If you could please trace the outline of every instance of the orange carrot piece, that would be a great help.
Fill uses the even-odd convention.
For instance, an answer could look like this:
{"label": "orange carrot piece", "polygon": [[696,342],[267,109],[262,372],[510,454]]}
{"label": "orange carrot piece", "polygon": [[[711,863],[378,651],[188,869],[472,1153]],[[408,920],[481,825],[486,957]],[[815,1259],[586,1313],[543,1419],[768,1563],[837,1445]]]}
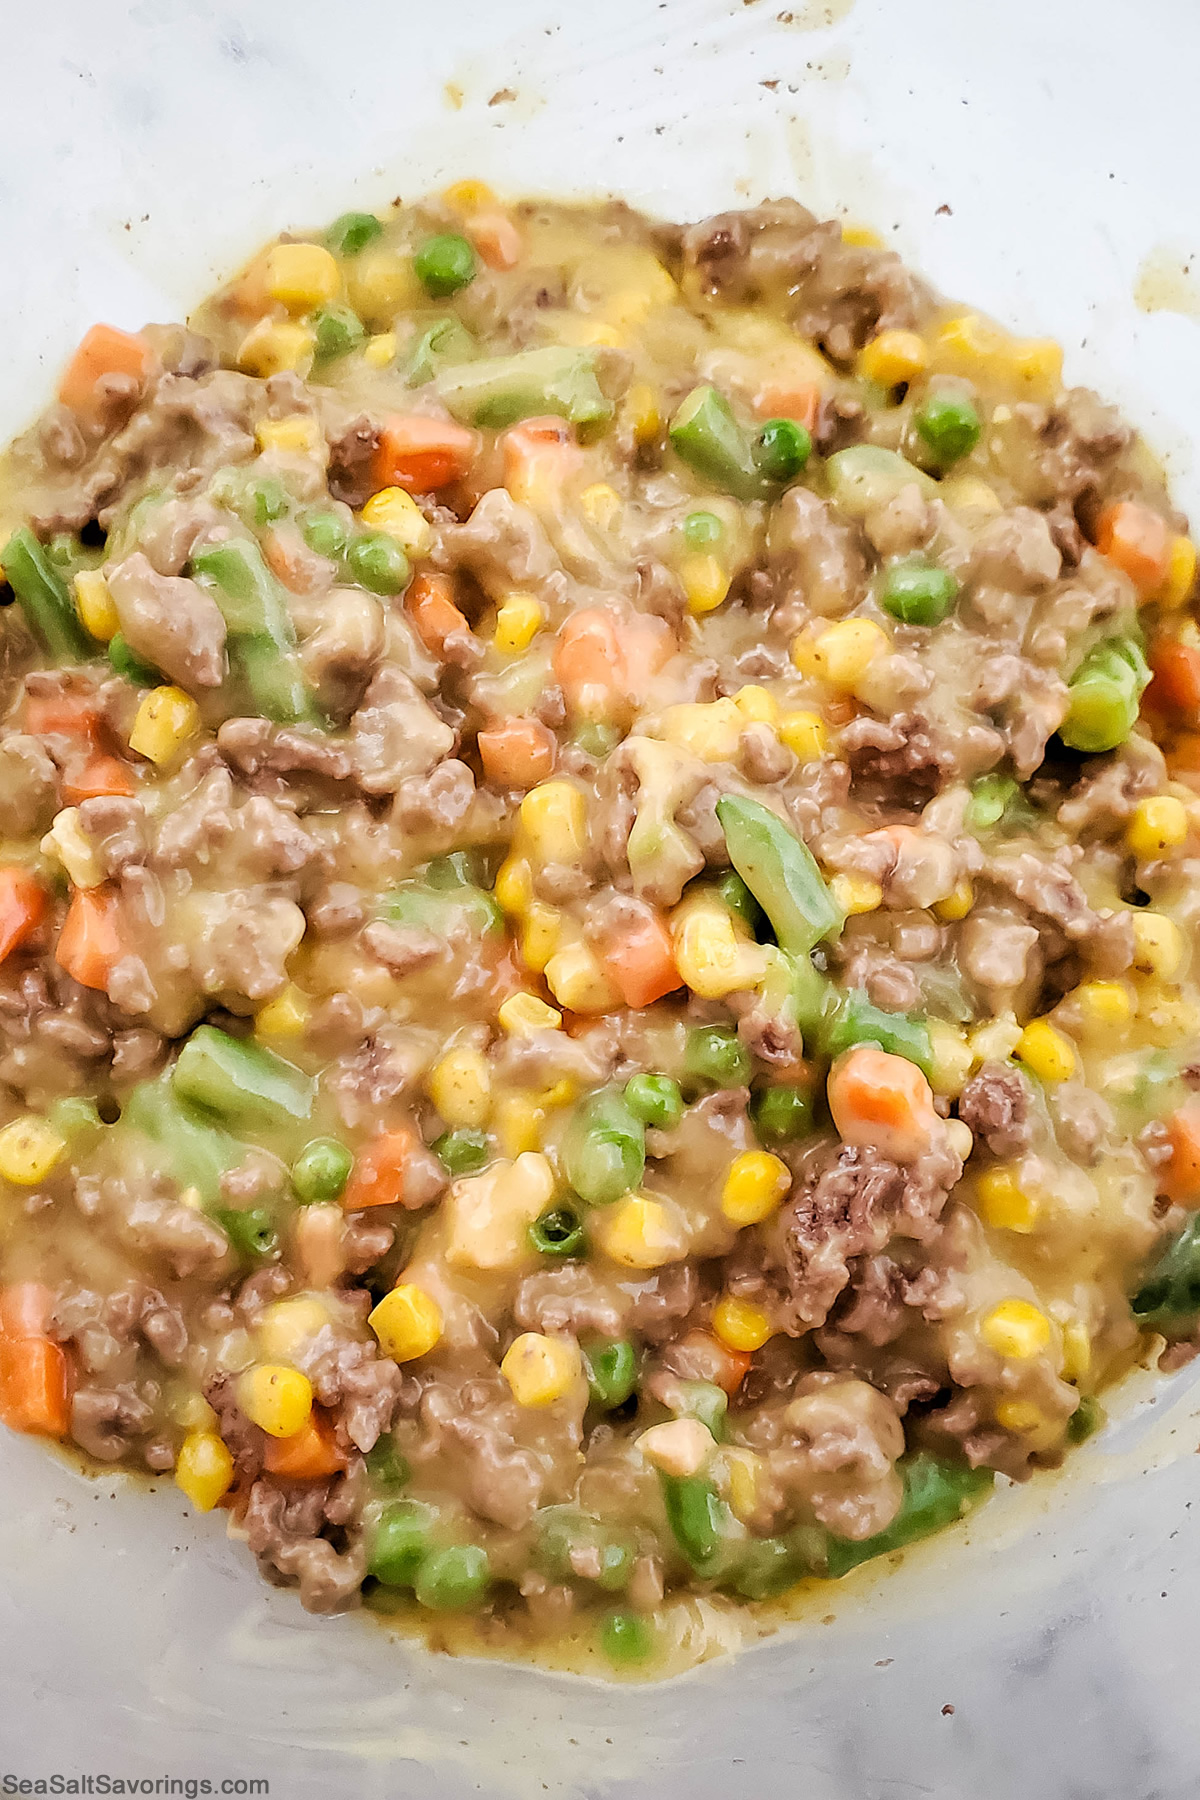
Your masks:
{"label": "orange carrot piece", "polygon": [[105,751],[95,749],[81,767],[73,772],[64,772],[60,784],[62,798],[67,805],[77,805],[84,800],[107,796],[129,797],[135,794],[136,788],[130,769],[121,759]]}
{"label": "orange carrot piece", "polygon": [[1191,1210],[1200,1209],[1200,1099],[1194,1099],[1178,1109],[1166,1122],[1171,1155],[1160,1171],[1159,1180],[1162,1191],[1174,1202]]}
{"label": "orange carrot piece", "polygon": [[413,493],[424,493],[460,480],[468,473],[479,446],[477,434],[454,422],[421,415],[394,415],[385,422],[371,470],[377,487],[399,486]]}
{"label": "orange carrot piece", "polygon": [[47,910],[48,898],[46,891],[28,869],[15,866],[0,866],[0,962],[29,938],[41,923]]}
{"label": "orange carrot piece", "polygon": [[58,395],[60,401],[82,415],[94,417],[100,409],[101,399],[100,384],[106,376],[117,375],[132,377],[140,386],[145,382],[150,360],[149,347],[142,337],[126,333],[106,324],[96,324],[85,334],[61,378]]}
{"label": "orange carrot piece", "polygon": [[70,1424],[71,1365],[65,1350],[45,1337],[4,1338],[0,1342],[0,1422],[17,1431],[59,1438],[67,1436]]}
{"label": "orange carrot piece", "polygon": [[522,236],[512,219],[503,211],[495,210],[476,213],[467,222],[467,234],[484,263],[490,268],[498,270],[509,270],[520,260],[524,247]]}
{"label": "orange carrot piece", "polygon": [[689,1331],[677,1346],[680,1371],[689,1379],[713,1382],[731,1396],[738,1390],[752,1362],[751,1354],[731,1350],[708,1331],[698,1328]]}
{"label": "orange carrot piece", "polygon": [[659,915],[647,909],[623,928],[620,936],[611,939],[602,957],[604,971],[626,1006],[636,1009],[647,1006],[683,984],[673,961],[670,932]]}
{"label": "orange carrot piece", "polygon": [[792,419],[804,425],[810,433],[815,431],[821,399],[821,391],[815,383],[786,384],[786,383],[764,385],[756,397],[753,411],[762,419],[780,417]]}
{"label": "orange carrot piece", "polygon": [[478,732],[478,745],[485,775],[494,786],[529,788],[548,777],[553,770],[557,745],[554,735],[540,720],[526,717],[511,717]]}
{"label": "orange carrot piece", "polygon": [[93,741],[99,728],[100,712],[98,702],[93,694],[67,691],[56,695],[27,695],[24,709],[26,730],[34,736],[63,736],[74,737],[89,743]]}
{"label": "orange carrot piece", "polygon": [[286,1479],[311,1481],[328,1477],[345,1469],[346,1459],[337,1444],[330,1421],[315,1410],[300,1431],[287,1438],[267,1438],[264,1450],[264,1461],[267,1472]]}
{"label": "orange carrot piece", "polygon": [[599,714],[609,711],[624,689],[624,663],[614,615],[603,608],[587,608],[570,615],[560,629],[553,655],[554,672],[571,711]]}
{"label": "orange carrot piece", "polygon": [[1200,650],[1175,640],[1160,640],[1151,650],[1149,657],[1153,678],[1146,694],[1146,705],[1200,724]]}
{"label": "orange carrot piece", "polygon": [[354,1167],[341,1199],[345,1211],[355,1211],[377,1206],[404,1203],[406,1170],[414,1149],[414,1138],[411,1129],[401,1128],[379,1135],[358,1153]]}
{"label": "orange carrot piece", "polygon": [[1102,554],[1130,577],[1143,600],[1148,600],[1162,589],[1168,574],[1172,538],[1166,521],[1149,507],[1130,501],[1121,501],[1105,509],[1098,521],[1096,544]]}
{"label": "orange carrot piece", "polygon": [[111,889],[99,887],[92,889],[75,889],[58,938],[55,958],[71,977],[83,986],[99,990],[105,989],[113,967],[123,953],[117,922],[117,896]]}
{"label": "orange carrot piece", "polygon": [[272,572],[291,591],[301,593],[310,591],[311,582],[310,567],[311,557],[299,532],[292,526],[271,528],[261,540],[265,559]]}
{"label": "orange carrot piece", "polygon": [[581,453],[575,441],[573,428],[558,416],[530,418],[506,430],[501,439],[505,486],[516,501],[527,503],[552,497],[566,478],[580,462]]}
{"label": "orange carrot piece", "polygon": [[45,1284],[32,1281],[15,1282],[0,1290],[0,1337],[14,1340],[46,1337],[53,1300],[52,1290]]}
{"label": "orange carrot piece", "polygon": [[843,1054],[834,1063],[828,1078],[828,1101],[835,1125],[846,1144],[876,1148],[899,1161],[911,1161],[931,1146],[938,1123],[929,1082],[918,1067],[904,1058],[869,1046],[859,1046]]}
{"label": "orange carrot piece", "polygon": [[431,652],[441,655],[448,637],[458,633],[470,632],[470,625],[453,599],[454,589],[452,579],[447,575],[421,571],[415,575],[406,595],[404,604],[422,641]]}

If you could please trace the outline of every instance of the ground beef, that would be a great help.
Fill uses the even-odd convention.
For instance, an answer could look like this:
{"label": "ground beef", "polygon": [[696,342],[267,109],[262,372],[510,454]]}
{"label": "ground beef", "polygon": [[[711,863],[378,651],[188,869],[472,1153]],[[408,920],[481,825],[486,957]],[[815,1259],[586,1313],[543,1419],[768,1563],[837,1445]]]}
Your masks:
{"label": "ground beef", "polygon": [[242,1522],[251,1552],[257,1557],[264,1574],[281,1585],[297,1585],[304,1609],[317,1614],[334,1614],[359,1604],[367,1560],[366,1547],[359,1541],[340,1553],[328,1540],[314,1534],[327,1494],[322,1487],[286,1493],[269,1479],[261,1479],[252,1486]]}
{"label": "ground beef", "polygon": [[197,583],[180,576],[159,574],[139,550],[108,571],[107,580],[123,634],[132,651],[188,691],[219,686],[226,675],[226,628],[224,619],[211,595]]}
{"label": "ground beef", "polygon": [[330,443],[328,472],[329,490],[335,499],[355,508],[362,507],[379,485],[373,479],[372,468],[380,440],[379,427],[364,415],[356,419],[339,438]]}
{"label": "ground beef", "polygon": [[958,1101],[958,1115],[993,1156],[1000,1158],[1016,1156],[1028,1148],[1032,1140],[1032,1121],[1030,1115],[1030,1093],[1025,1077],[1016,1069],[998,1062],[987,1062],[964,1086]]}
{"label": "ground beef", "polygon": [[71,1407],[71,1436],[89,1455],[102,1462],[117,1462],[127,1453],[131,1442],[147,1430],[154,1417],[154,1405],[141,1395],[133,1383],[124,1382],[110,1386],[82,1385],[74,1394]]}
{"label": "ground beef", "polygon": [[951,780],[968,778],[997,763],[1004,750],[1002,735],[981,721],[965,724],[956,736],[916,713],[902,713],[886,721],[865,714],[851,721],[841,733],[840,746],[856,780],[884,784],[892,796],[919,802],[937,792]]}

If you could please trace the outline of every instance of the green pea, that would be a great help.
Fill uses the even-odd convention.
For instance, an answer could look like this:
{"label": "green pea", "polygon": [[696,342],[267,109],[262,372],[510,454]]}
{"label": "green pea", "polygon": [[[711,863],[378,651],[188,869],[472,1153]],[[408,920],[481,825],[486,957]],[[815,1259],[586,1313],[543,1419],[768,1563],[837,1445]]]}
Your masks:
{"label": "green pea", "polygon": [[429,1552],[429,1537],[434,1518],[433,1509],[417,1500],[401,1500],[389,1504],[381,1512],[374,1531],[367,1565],[369,1574],[389,1586],[407,1586],[413,1583]]}
{"label": "green pea", "polygon": [[892,616],[906,624],[929,627],[942,623],[950,613],[958,592],[958,582],[950,572],[919,557],[912,557],[892,564],[885,573],[880,593],[881,604]]}
{"label": "green pea", "polygon": [[707,549],[719,542],[724,533],[724,524],[718,516],[707,510],[698,510],[687,515],[682,522],[682,532],[688,548],[695,550]]}
{"label": "green pea", "polygon": [[458,1611],[474,1606],[484,1597],[491,1582],[491,1573],[488,1555],[482,1547],[467,1544],[450,1546],[430,1553],[421,1564],[414,1582],[415,1597],[426,1608],[443,1611]]}
{"label": "green pea", "polygon": [[1097,1431],[1104,1422],[1104,1410],[1094,1396],[1086,1395],[1081,1397],[1077,1408],[1067,1421],[1066,1432],[1069,1441],[1077,1444],[1083,1442]]}
{"label": "green pea", "polygon": [[637,1353],[632,1342],[626,1339],[593,1342],[581,1346],[592,1404],[604,1411],[611,1411],[625,1403],[634,1391],[638,1377]]}
{"label": "green pea", "polygon": [[475,252],[467,239],[457,234],[440,234],[426,241],[417,252],[414,261],[416,274],[430,295],[436,297],[449,295],[469,285],[477,272]]}
{"label": "green pea", "polygon": [[364,1463],[373,1486],[384,1491],[394,1490],[404,1487],[411,1477],[411,1469],[407,1460],[398,1449],[393,1434],[385,1433],[364,1457]]}
{"label": "green pea", "polygon": [[620,1090],[611,1085],[590,1095],[577,1106],[562,1145],[564,1170],[573,1189],[587,1205],[609,1205],[637,1186],[643,1177],[645,1165],[645,1132],[643,1123],[633,1115]]}
{"label": "green pea", "polygon": [[638,1614],[626,1611],[620,1611],[609,1614],[601,1626],[600,1639],[602,1651],[609,1661],[616,1666],[625,1666],[645,1661],[654,1649],[654,1631],[652,1625]]}
{"label": "green pea", "polygon": [[276,521],[287,513],[289,502],[287,492],[279,478],[267,476],[253,482],[247,492],[245,510],[249,516],[249,522],[260,527]]}
{"label": "green pea", "polygon": [[760,1143],[769,1148],[786,1144],[807,1136],[813,1130],[813,1105],[810,1091],[793,1084],[780,1084],[759,1090],[751,1097],[750,1116]]}
{"label": "green pea", "polygon": [[347,545],[347,529],[343,521],[337,514],[330,512],[315,512],[307,515],[301,522],[301,530],[306,543],[314,552],[333,561],[339,561],[345,553]]}
{"label": "green pea", "polygon": [[694,1027],[688,1034],[685,1053],[685,1069],[695,1080],[721,1088],[740,1086],[748,1082],[751,1074],[751,1056],[734,1031],[722,1026]]}
{"label": "green pea", "polygon": [[326,234],[326,245],[336,253],[346,257],[352,257],[381,235],[383,229],[381,221],[372,213],[351,211],[340,216],[329,228]]}
{"label": "green pea", "polygon": [[407,586],[410,579],[410,565],[402,547],[389,534],[371,532],[358,535],[350,545],[347,557],[350,572],[359,584],[370,591],[383,596],[399,595]]}
{"label": "green pea", "polygon": [[811,435],[803,424],[789,418],[775,418],[765,422],[759,432],[754,454],[758,468],[767,479],[781,484],[792,480],[802,472],[813,450]]}
{"label": "green pea", "polygon": [[269,1254],[276,1247],[277,1235],[272,1214],[264,1208],[218,1210],[215,1216],[229,1240],[231,1246],[243,1260],[256,1260]]}
{"label": "green pea", "polygon": [[585,1247],[584,1229],[577,1215],[568,1208],[555,1208],[545,1213],[529,1227],[529,1237],[535,1248],[543,1255],[565,1258],[578,1256]]}
{"label": "green pea", "polygon": [[344,306],[327,306],[317,310],[313,317],[316,356],[325,361],[345,355],[357,347],[365,338],[365,329],[357,314]]}
{"label": "green pea", "polygon": [[1023,809],[1024,797],[1021,787],[1013,777],[994,773],[979,777],[972,785],[971,794],[964,813],[964,822],[973,833],[987,832],[1006,822],[1012,822]]}
{"label": "green pea", "polygon": [[108,644],[108,656],[114,671],[137,686],[156,686],[161,684],[162,678],[159,671],[145,661],[133,651],[122,633],[118,630]]}
{"label": "green pea", "polygon": [[663,1130],[673,1129],[681,1120],[684,1108],[683,1098],[678,1083],[671,1078],[661,1074],[639,1073],[630,1078],[624,1089],[624,1099],[634,1116],[644,1124]]}
{"label": "green pea", "polygon": [[931,394],[914,416],[918,435],[940,465],[946,467],[958,461],[974,449],[981,435],[981,423],[977,409],[967,397],[951,393]]}
{"label": "green pea", "polygon": [[486,1135],[481,1131],[469,1128],[458,1128],[445,1133],[434,1141],[432,1148],[450,1175],[457,1177],[473,1173],[484,1167],[490,1156],[490,1147]]}
{"label": "green pea", "polygon": [[586,754],[598,760],[605,758],[620,740],[620,734],[616,727],[600,720],[582,720],[574,732],[573,742]]}
{"label": "green pea", "polygon": [[743,878],[733,869],[727,869],[720,877],[717,883],[717,890],[724,904],[747,924],[756,937],[760,935],[766,922],[764,913]]}
{"label": "green pea", "polygon": [[608,1592],[619,1592],[627,1586],[635,1560],[633,1548],[626,1542],[612,1540],[602,1544],[600,1548],[601,1560],[601,1573],[596,1577],[597,1585]]}
{"label": "green pea", "polygon": [[311,1141],[301,1152],[291,1170],[292,1185],[299,1199],[305,1204],[337,1201],[344,1190],[354,1162],[351,1151],[337,1139],[320,1138]]}

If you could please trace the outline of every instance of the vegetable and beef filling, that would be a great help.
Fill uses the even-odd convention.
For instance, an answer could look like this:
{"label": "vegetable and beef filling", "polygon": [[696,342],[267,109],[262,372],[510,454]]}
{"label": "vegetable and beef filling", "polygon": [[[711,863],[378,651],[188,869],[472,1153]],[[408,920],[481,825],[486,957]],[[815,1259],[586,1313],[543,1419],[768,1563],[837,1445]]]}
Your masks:
{"label": "vegetable and beef filling", "polygon": [[167,1473],[317,1613],[365,1604],[412,1618],[457,1614],[502,1650],[589,1643],[609,1664],[661,1671],[692,1661],[802,1580],[829,1580],[961,1518],[1001,1478],[1020,1479],[1096,1428],[1099,1390],[1152,1350],[1177,1363],[1200,1337],[1200,1001],[1193,978],[1200,892],[1200,632],[1192,611],[1196,553],[1147,447],[1090,391],[1062,387],[1060,352],[937,299],[888,252],[787,202],[671,228],[623,209],[502,204],[473,182],[432,201],[271,245],[186,328],[89,331],[47,412],[3,466],[3,723],[0,729],[0,1417],[109,1463]]}

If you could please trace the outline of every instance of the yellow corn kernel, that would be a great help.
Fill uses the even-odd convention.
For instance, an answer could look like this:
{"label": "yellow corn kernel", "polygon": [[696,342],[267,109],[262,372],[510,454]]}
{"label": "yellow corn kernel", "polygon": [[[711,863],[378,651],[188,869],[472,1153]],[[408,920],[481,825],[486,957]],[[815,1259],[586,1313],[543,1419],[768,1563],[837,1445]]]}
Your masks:
{"label": "yellow corn kernel", "polygon": [[331,1321],[328,1308],[313,1295],[300,1295],[271,1303],[262,1313],[256,1332],[258,1352],[266,1363],[290,1362],[299,1347],[313,1338]]}
{"label": "yellow corn kernel", "polygon": [[615,1205],[596,1210],[590,1230],[602,1251],[612,1260],[626,1267],[652,1269],[680,1259],[687,1253],[688,1239],[681,1220],[674,1210],[644,1195],[634,1194]]}
{"label": "yellow corn kernel", "polygon": [[215,1431],[217,1424],[217,1414],[200,1393],[193,1389],[184,1389],[171,1395],[168,1400],[168,1408],[171,1419],[186,1431]]}
{"label": "yellow corn kernel", "polygon": [[1042,1081],[1054,1083],[1069,1079],[1077,1070],[1077,1056],[1069,1040],[1046,1019],[1037,1019],[1030,1022],[1022,1032],[1015,1049],[1016,1056]]}
{"label": "yellow corn kernel", "polygon": [[939,498],[954,510],[973,510],[984,513],[994,513],[1001,510],[1001,503],[994,489],[979,477],[967,474],[948,477],[939,484]]}
{"label": "yellow corn kernel", "polygon": [[255,1034],[261,1038],[272,1039],[294,1039],[303,1036],[308,1027],[312,1010],[310,997],[294,984],[289,983],[255,1014]]}
{"label": "yellow corn kernel", "polygon": [[428,555],[433,545],[433,529],[413,497],[400,487],[389,487],[377,491],[362,508],[361,518],[371,527],[385,533],[401,544],[410,557],[417,559]]}
{"label": "yellow corn kernel", "polygon": [[779,722],[779,706],[773,695],[762,686],[748,685],[741,688],[732,696],[734,704],[747,722],[764,723],[774,726]]}
{"label": "yellow corn kernel", "polygon": [[1069,997],[1076,1007],[1082,1024],[1089,1032],[1098,1033],[1120,1030],[1128,1026],[1133,1016],[1133,1002],[1127,989],[1121,982],[1096,980],[1083,983],[1076,987]]}
{"label": "yellow corn kernel", "polygon": [[1050,399],[1062,385],[1063,359],[1063,348],[1053,339],[1017,339],[1010,346],[1003,371],[1012,381],[1038,399]]}
{"label": "yellow corn kernel", "polygon": [[413,266],[412,259],[377,243],[349,261],[346,267],[345,276],[350,303],[370,329],[388,332],[399,312],[428,302]]}
{"label": "yellow corn kernel", "polygon": [[1162,590],[1158,596],[1160,604],[1165,608],[1173,610],[1182,606],[1190,597],[1195,584],[1197,564],[1197,551],[1194,543],[1188,536],[1178,535],[1173,539],[1169,553],[1168,574]]}
{"label": "yellow corn kernel", "polygon": [[1068,1321],[1062,1328],[1063,1356],[1062,1376],[1064,1380],[1073,1382],[1083,1378],[1090,1372],[1092,1361],[1091,1338],[1082,1320],[1075,1318]]}
{"label": "yellow corn kernel", "polygon": [[499,1007],[497,1017],[502,1029],[511,1035],[525,1037],[542,1030],[555,1030],[561,1027],[563,1014],[532,993],[518,992],[509,996]]}
{"label": "yellow corn kernel", "polygon": [[192,697],[176,686],[164,686],[150,691],[141,702],[129,738],[129,748],[159,766],[166,765],[175,759],[198,728],[200,721],[199,709]]}
{"label": "yellow corn kernel", "polygon": [[1189,831],[1188,811],[1181,800],[1169,795],[1160,795],[1138,801],[1126,830],[1126,843],[1132,854],[1139,859],[1154,858],[1180,846],[1186,841]]}
{"label": "yellow corn kernel", "polygon": [[578,1084],[569,1077],[561,1077],[538,1092],[538,1103],[547,1109],[559,1108],[571,1104],[577,1098],[579,1091]]}
{"label": "yellow corn kernel", "polygon": [[567,780],[551,780],[540,784],[529,791],[522,800],[520,808],[521,823],[532,850],[545,863],[569,863],[578,859],[586,845],[586,809],[582,791]]}
{"label": "yellow corn kernel", "polygon": [[778,733],[781,742],[803,762],[814,760],[825,754],[828,747],[828,733],[825,725],[819,714],[810,710],[799,709],[784,713],[779,722]]}
{"label": "yellow corn kernel", "polygon": [[779,1157],[765,1151],[747,1151],[736,1157],[728,1169],[722,1190],[721,1207],[725,1218],[739,1227],[756,1224],[767,1218],[779,1207],[791,1184],[791,1171]]}
{"label": "yellow corn kernel", "polygon": [[264,378],[285,371],[307,372],[315,350],[315,338],[313,332],[299,323],[266,317],[258,321],[242,342],[238,355],[238,366],[247,373]]}
{"label": "yellow corn kernel", "polygon": [[983,375],[992,376],[1001,373],[1000,364],[1009,352],[1011,344],[1008,334],[978,314],[971,313],[945,320],[939,327],[934,338],[932,359],[937,367],[977,378]]}
{"label": "yellow corn kernel", "polygon": [[546,1110],[533,1095],[526,1093],[513,1093],[501,1097],[495,1108],[494,1130],[504,1156],[512,1161],[524,1154],[540,1151]]}
{"label": "yellow corn kernel", "polygon": [[597,347],[620,348],[625,342],[618,327],[602,318],[576,312],[568,312],[560,315],[557,325],[556,336],[559,342],[575,347],[584,348]]}
{"label": "yellow corn kernel", "polygon": [[988,1021],[970,1034],[968,1042],[974,1064],[995,1060],[1003,1061],[1012,1055],[1023,1032],[1010,1015]]}
{"label": "yellow corn kernel", "polygon": [[718,1340],[732,1350],[745,1353],[757,1351],[775,1334],[769,1315],[763,1308],[726,1293],[713,1307],[711,1318],[712,1329]]}
{"label": "yellow corn kernel", "polygon": [[970,1075],[974,1059],[964,1033],[955,1027],[943,1021],[931,1020],[929,1026],[932,1057],[932,1070],[931,1083],[935,1093],[946,1098],[956,1098]]}
{"label": "yellow corn kernel", "polygon": [[40,849],[44,855],[56,857],[76,888],[90,889],[100,885],[105,878],[105,870],[95,846],[81,827],[78,807],[61,809],[53,820],[51,828],[41,840]]}
{"label": "yellow corn kernel", "polygon": [[459,1045],[450,1049],[429,1073],[427,1085],[430,1098],[442,1120],[451,1128],[481,1128],[487,1120],[491,1105],[491,1082],[489,1065],[483,1053],[473,1046]]}
{"label": "yellow corn kernel", "polygon": [[485,182],[479,179],[465,178],[449,185],[443,192],[441,198],[447,207],[464,218],[496,206],[497,197],[493,189]]}
{"label": "yellow corn kernel", "polygon": [[841,228],[842,242],[853,247],[870,248],[875,249],[882,248],[883,241],[879,234],[871,228],[843,221]]}
{"label": "yellow corn kernel", "polygon": [[280,420],[262,420],[256,427],[256,440],[261,451],[271,450],[286,453],[316,455],[324,448],[324,440],[319,421],[310,415],[296,414]]}
{"label": "yellow corn kernel", "polygon": [[732,698],[723,698],[709,703],[684,702],[669,707],[663,712],[658,730],[666,741],[705,761],[729,761],[736,757],[741,735],[747,720]]}
{"label": "yellow corn kernel", "polygon": [[958,880],[950,894],[940,901],[935,903],[932,909],[937,917],[944,922],[957,922],[966,917],[971,910],[974,903],[974,888],[969,878],[964,876]]}
{"label": "yellow corn kernel", "polygon": [[680,976],[692,992],[706,999],[718,999],[761,983],[767,969],[767,959],[762,947],[753,942],[747,931],[724,904],[703,892],[684,900],[674,911],[671,921],[674,960]]}
{"label": "yellow corn kernel", "polygon": [[101,642],[108,643],[119,629],[120,621],[104,574],[99,570],[79,570],[73,578],[73,586],[76,610],[81,623],[90,636]]}
{"label": "yellow corn kernel", "polygon": [[231,1453],[219,1435],[212,1430],[194,1430],[187,1434],[178,1454],[174,1474],[175,1482],[199,1512],[210,1512],[231,1488],[234,1476],[234,1465]]}
{"label": "yellow corn kernel", "polygon": [[532,876],[527,859],[514,851],[510,853],[498,870],[494,885],[495,897],[505,912],[520,915],[527,911],[533,902]]}
{"label": "yellow corn kernel", "polygon": [[1154,975],[1162,980],[1171,981],[1179,974],[1184,961],[1185,947],[1183,936],[1175,922],[1165,915],[1151,911],[1133,911],[1134,951],[1133,968],[1140,973]]}
{"label": "yellow corn kernel", "polygon": [[390,331],[375,334],[369,338],[362,352],[364,361],[370,368],[385,368],[393,362],[396,356],[397,342],[395,333]]}
{"label": "yellow corn kernel", "polygon": [[857,369],[861,377],[889,389],[903,383],[909,383],[922,373],[929,363],[929,352],[924,342],[914,331],[891,329],[881,332],[865,346],[858,358]]}
{"label": "yellow corn kernel", "polygon": [[957,1156],[960,1162],[965,1165],[971,1157],[974,1147],[974,1134],[965,1121],[957,1118],[950,1118],[945,1121],[945,1142],[952,1153]]}
{"label": "yellow corn kernel", "polygon": [[579,1386],[582,1376],[582,1361],[579,1349],[573,1340],[550,1337],[536,1332],[527,1332],[515,1339],[503,1357],[500,1369],[518,1405],[532,1409],[545,1408],[564,1398]]}
{"label": "yellow corn kernel", "polygon": [[625,401],[625,409],[631,424],[635,441],[640,444],[651,442],[659,436],[662,428],[662,418],[656,392],[647,382],[636,382],[629,388]]}
{"label": "yellow corn kernel", "polygon": [[313,1391],[310,1381],[302,1372],[284,1363],[254,1366],[239,1377],[236,1388],[238,1406],[245,1416],[270,1435],[279,1438],[293,1437],[308,1422],[313,1402]]}
{"label": "yellow corn kernel", "polygon": [[0,1131],[0,1178],[19,1186],[34,1188],[48,1176],[66,1153],[68,1146],[65,1138],[49,1121],[35,1114],[28,1114],[12,1121]]}
{"label": "yellow corn kernel", "polygon": [[577,1013],[599,1013],[611,1010],[618,1005],[618,998],[595,955],[581,940],[564,945],[551,956],[545,966],[545,978],[551,992],[562,1007]]}
{"label": "yellow corn kernel", "polygon": [[822,631],[816,640],[818,671],[824,680],[841,691],[850,692],[862,678],[875,658],[890,650],[890,640],[881,627],[873,621],[861,616],[835,622]]}
{"label": "yellow corn kernel", "polygon": [[1051,1325],[1045,1314],[1031,1302],[1014,1298],[1002,1302],[988,1313],[981,1322],[980,1331],[985,1343],[1000,1355],[1018,1359],[1030,1359],[1047,1349],[1051,1340]]}
{"label": "yellow corn kernel", "polygon": [[802,676],[811,679],[818,680],[823,678],[823,670],[815,636],[806,629],[794,638],[790,647],[790,655],[793,665]]}
{"label": "yellow corn kernel", "polygon": [[621,503],[620,497],[610,483],[596,482],[584,489],[580,495],[580,504],[585,515],[591,522],[603,530],[611,529],[620,517]]}
{"label": "yellow corn kernel", "polygon": [[304,243],[275,245],[267,255],[265,285],[270,298],[298,311],[305,311],[329,302],[339,293],[341,278],[336,258],[324,246]]}
{"label": "yellow corn kernel", "polygon": [[843,912],[848,915],[864,914],[877,910],[883,903],[883,890],[881,884],[866,876],[855,873],[837,873],[829,883],[832,894]]}
{"label": "yellow corn kernel", "polygon": [[544,973],[550,961],[560,949],[562,938],[562,915],[559,910],[539,902],[533,902],[524,916],[520,940],[521,957],[524,963],[534,973]]}
{"label": "yellow corn kernel", "polygon": [[698,552],[686,556],[681,560],[679,572],[690,612],[694,615],[703,615],[719,607],[728,595],[731,579],[716,556],[710,552]]}
{"label": "yellow corn kernel", "polygon": [[723,1460],[726,1468],[729,1504],[736,1517],[745,1522],[757,1513],[763,1470],[762,1459],[753,1451],[740,1447],[728,1447],[723,1452]]}
{"label": "yellow corn kernel", "polygon": [[426,1290],[412,1283],[401,1283],[385,1295],[368,1316],[368,1322],[385,1356],[398,1363],[415,1359],[426,1354],[436,1346],[442,1335],[444,1321],[440,1305]]}
{"label": "yellow corn kernel", "polygon": [[987,1223],[995,1228],[1027,1235],[1035,1229],[1039,1210],[1037,1198],[1027,1193],[1020,1187],[1015,1170],[1001,1166],[986,1171],[978,1178],[977,1189],[981,1211]]}
{"label": "yellow corn kernel", "polygon": [[498,608],[493,642],[497,651],[506,656],[518,655],[528,648],[533,639],[545,622],[545,611],[541,604],[530,595],[514,594]]}
{"label": "yellow corn kernel", "polygon": [[995,1407],[995,1420],[1005,1429],[1018,1435],[1035,1433],[1046,1425],[1046,1416],[1042,1409],[1031,1401],[1019,1399],[1003,1399]]}

